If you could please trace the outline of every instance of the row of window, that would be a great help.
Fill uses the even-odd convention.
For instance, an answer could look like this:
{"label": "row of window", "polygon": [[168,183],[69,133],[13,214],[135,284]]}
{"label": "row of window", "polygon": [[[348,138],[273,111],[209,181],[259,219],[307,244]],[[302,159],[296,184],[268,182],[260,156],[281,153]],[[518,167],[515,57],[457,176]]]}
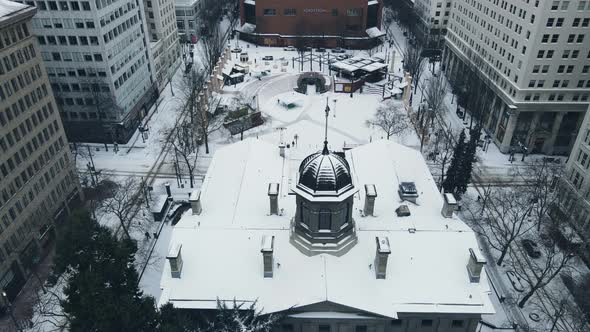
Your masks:
{"label": "row of window", "polygon": [[70,46],[81,45],[85,46],[90,45],[97,46],[99,45],[99,41],[98,37],[94,36],[73,36],[75,35],[65,36],[61,35],[57,36],[50,35],[46,36],[37,36],[38,42],[39,40],[40,45],[61,45],[65,46],[70,45]]}
{"label": "row of window", "polygon": [[31,44],[29,44],[3,57],[0,63],[0,76],[8,73],[12,70],[17,68],[21,65],[35,57],[36,57],[36,52],[34,46]]}
{"label": "row of window", "polygon": [[129,2],[115,9],[109,13],[100,17],[100,23],[101,27],[103,27],[113,21],[127,13],[127,12],[132,10],[135,8],[135,4],[131,2]]}
{"label": "row of window", "polygon": [[[62,201],[69,193],[69,189],[75,182],[75,176],[70,173],[66,173],[64,178],[49,193],[46,200],[33,205],[39,208],[23,222],[19,222],[20,227],[10,236],[10,241],[6,241],[0,249],[0,265],[6,256],[17,250],[24,244],[29,242],[21,240],[27,236],[34,235],[38,232],[33,232],[33,228],[37,228],[40,237],[48,227],[46,223],[41,221],[47,221],[50,207],[60,206]],[[51,181],[53,177],[50,178],[47,171],[45,177],[41,177],[38,183],[35,183],[34,188],[28,191],[28,195],[23,195],[21,200],[16,202],[14,207],[10,208],[7,214],[3,215],[0,224],[0,234],[12,224],[11,219],[14,221],[17,217],[29,204],[33,202]],[[59,161],[59,167],[57,160],[49,172],[56,175],[68,164],[65,154]]]}
{"label": "row of window", "polygon": [[[560,34],[543,34],[541,41],[541,43],[558,43]],[[567,43],[583,43],[585,36],[584,34],[569,34],[568,36]]]}
{"label": "row of window", "polygon": [[49,77],[78,77],[82,78],[89,77],[105,77],[107,76],[105,71],[100,69],[92,68],[80,68],[76,69],[72,68],[58,68],[48,67],[47,72]]}
{"label": "row of window", "polygon": [[79,10],[87,11],[91,10],[90,2],[84,1],[79,1],[81,2],[75,1],[25,1],[26,5],[35,6],[41,11],[48,11],[46,10],[55,11],[81,11]]}
{"label": "row of window", "polygon": [[[60,135],[52,144],[48,143],[48,148],[33,161],[24,170],[25,165],[21,166],[23,170],[17,175],[13,168],[10,172],[15,174],[12,182],[4,185],[0,195],[0,206],[2,206],[8,202],[29,180],[46,164],[50,162],[57,152],[63,148],[64,140]],[[24,161],[18,152],[13,155],[13,156],[0,166],[3,174],[6,167],[10,168],[15,166],[14,164],[18,162],[17,167]],[[50,138],[60,131],[54,131],[51,123],[45,130],[36,137],[42,140],[44,136],[48,136],[44,142],[49,142]],[[46,172],[45,180],[48,184],[55,174],[52,174],[50,178]],[[52,133],[50,136],[48,128],[52,128]],[[44,187],[44,182],[40,184]]]}
{"label": "row of window", "polygon": [[14,44],[25,38],[29,37],[30,34],[26,23],[18,24],[6,29],[1,32],[0,41],[0,50],[1,50]]}
{"label": "row of window", "polygon": [[[334,329],[333,330],[332,325],[326,324],[320,324],[316,326],[318,332],[335,332],[340,330],[340,328]],[[369,326],[362,324],[358,324],[354,326],[354,332],[366,332],[370,330],[376,330],[373,325],[369,330]],[[419,327],[434,327],[434,319],[423,319],[419,321]],[[465,327],[465,321],[456,319],[457,320],[451,320],[450,327],[453,328],[461,328]],[[282,324],[280,332],[294,332],[296,327],[292,324]],[[400,327],[404,325],[404,320],[400,319],[396,319],[391,321],[390,325],[393,326]],[[352,331],[352,329],[348,329],[348,331]]]}
{"label": "row of window", "polygon": [[[40,100],[42,97],[47,95],[47,90],[43,84],[34,91],[22,97],[17,101],[12,104],[11,108],[7,107],[5,113],[0,109],[0,126],[6,126],[12,121],[18,118],[19,114],[24,114],[33,105],[32,100]],[[24,71],[24,76],[27,77],[31,76],[34,81],[41,77],[36,73],[40,73],[40,70],[37,70],[39,66],[38,64],[35,68],[30,68],[30,76],[28,71]],[[35,98],[31,95],[36,91],[37,95]]]}
{"label": "row of window", "polygon": [[[553,1],[551,5],[550,10],[553,11],[560,10],[565,11],[569,9],[569,5],[571,1]],[[590,1],[578,1],[577,10],[576,8],[577,11],[590,10]]]}
{"label": "row of window", "polygon": [[[574,102],[585,102],[589,100],[589,94],[587,93],[573,93],[575,94],[571,94],[571,101]],[[564,101],[565,99],[565,95],[563,94],[556,94],[552,93],[547,96],[547,101]],[[537,94],[526,94],[524,98],[525,101],[540,101],[540,94],[535,93]]]}
{"label": "row of window", "polygon": [[95,24],[93,20],[78,18],[71,19],[67,18],[34,18],[32,21],[33,28],[36,29],[91,29],[95,29]]}
{"label": "row of window", "polygon": [[[562,80],[558,79],[553,81],[552,87],[555,88],[568,88],[569,86],[570,80]],[[530,88],[544,88],[545,86],[545,80],[530,80],[528,86]],[[578,82],[576,86],[576,88],[590,88],[590,80],[578,80]]]}
{"label": "row of window", "polygon": [[[561,58],[564,59],[577,59],[579,55],[580,51],[581,50],[571,50],[567,49],[569,50],[563,50]],[[539,50],[537,54],[537,59],[549,59],[553,58],[554,52],[556,51],[552,50]],[[590,53],[589,51],[588,56],[590,59]]]}
{"label": "row of window", "polygon": [[[53,108],[50,103],[49,103],[35,112],[30,112],[31,116],[21,122],[18,126],[14,126],[13,131],[6,130],[3,136],[0,137],[0,147],[4,153],[8,153],[19,142],[32,132],[48,118],[50,114],[53,114]],[[26,146],[29,151],[29,154],[38,149],[39,145],[34,137],[31,142],[27,142]],[[11,117],[10,113],[14,114],[15,110],[14,108],[6,108],[4,111],[7,117]],[[49,132],[59,129],[59,126],[55,120],[54,123],[55,129],[49,128]],[[16,159],[17,167],[21,160]],[[11,115],[15,118],[19,115]],[[27,154],[21,154],[24,158]],[[44,142],[41,139],[41,144]]]}
{"label": "row of window", "polygon": [[[354,17],[363,16],[363,8],[350,8],[346,10],[346,16]],[[283,11],[283,16],[297,16],[297,8],[284,8]],[[263,16],[276,16],[278,11],[274,8],[263,8]],[[303,12],[305,14],[326,13],[329,12],[325,9],[304,9]],[[339,11],[336,7],[330,10],[331,16],[339,16]]]}
{"label": "row of window", "polygon": [[[74,83],[70,84],[66,83],[52,83],[51,85],[54,92],[98,92],[109,93],[110,91],[109,86],[105,84],[99,84],[98,81],[91,83]],[[84,105],[83,101],[82,103],[76,103],[83,106]],[[93,103],[90,104],[93,105]]]}
{"label": "row of window", "polygon": [[101,53],[93,53],[95,54],[84,52],[86,53],[72,52],[74,53],[68,52],[41,52],[43,60],[48,62],[53,61],[62,61],[69,62],[73,61],[78,62],[103,62],[103,57]]}
{"label": "row of window", "polygon": [[126,31],[139,22],[139,20],[136,14],[131,17],[115,27],[103,35],[104,42],[107,43],[114,39],[121,34]]}
{"label": "row of window", "polygon": [[[575,69],[575,65],[559,65],[556,72],[562,74],[560,73],[565,73],[569,74],[573,73]],[[532,71],[532,73],[548,73],[551,66],[547,65],[534,65]],[[582,74],[585,74],[590,73],[590,65],[583,65],[581,71]]]}

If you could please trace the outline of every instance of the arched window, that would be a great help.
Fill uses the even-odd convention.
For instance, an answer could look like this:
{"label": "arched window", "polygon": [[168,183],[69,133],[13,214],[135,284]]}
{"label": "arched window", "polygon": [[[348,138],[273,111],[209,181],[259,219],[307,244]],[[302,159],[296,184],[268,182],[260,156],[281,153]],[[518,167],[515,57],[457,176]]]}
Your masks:
{"label": "arched window", "polygon": [[319,216],[319,227],[318,225],[319,230],[331,230],[331,225],[332,219],[331,221],[332,216],[331,211],[328,209],[320,209]]}

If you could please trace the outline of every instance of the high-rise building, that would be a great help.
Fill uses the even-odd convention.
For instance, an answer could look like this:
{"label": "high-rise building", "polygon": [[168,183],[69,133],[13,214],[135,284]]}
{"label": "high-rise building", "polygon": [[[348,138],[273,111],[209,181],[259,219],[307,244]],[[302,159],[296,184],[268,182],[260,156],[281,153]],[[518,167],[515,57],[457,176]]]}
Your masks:
{"label": "high-rise building", "polygon": [[144,6],[151,53],[153,60],[153,68],[158,88],[160,91],[168,83],[181,62],[179,38],[178,37],[175,11],[174,0],[144,0]]}
{"label": "high-rise building", "polygon": [[[589,107],[575,143],[567,163],[565,171],[565,176],[562,178],[566,188],[569,189],[568,195],[562,200],[560,207],[564,215],[570,215],[570,224],[587,244],[590,240],[590,107]],[[575,209],[571,208],[575,202]],[[590,252],[586,253],[590,258]],[[586,248],[586,252],[590,250]],[[574,211],[574,213],[569,212]]]}
{"label": "high-rise building", "polygon": [[416,0],[415,2],[414,9],[419,20],[417,25],[418,31],[417,37],[426,44],[428,48],[440,48],[444,42],[444,36],[446,33],[451,7],[451,0]]}
{"label": "high-rise building", "polygon": [[469,70],[477,71],[491,92],[484,116],[484,128],[503,152],[509,152],[511,148],[523,146],[530,152],[553,154],[566,154],[570,152],[590,100],[590,43],[587,36],[590,24],[590,1],[549,1],[527,0],[523,1],[453,0],[445,43],[444,65],[451,81],[456,81]]}
{"label": "high-rise building", "polygon": [[200,8],[200,0],[175,0],[176,15],[177,25],[178,32],[180,39],[186,42],[196,42],[196,39],[200,34],[199,28],[197,26],[197,18],[196,14]]}
{"label": "high-rise building", "polygon": [[81,194],[74,165],[46,71],[36,39],[32,33],[31,20],[37,9],[33,7],[5,0],[0,0],[0,287],[6,291],[9,299],[13,299],[24,283],[25,278],[54,235],[54,227],[60,224],[71,209],[79,203]]}
{"label": "high-rise building", "polygon": [[150,66],[149,43],[143,2],[130,0],[64,1],[24,1],[30,5],[35,5],[38,11],[32,23],[34,32],[41,46],[41,51],[68,136],[72,140],[103,142],[115,141],[126,142],[137,126],[151,104],[156,93],[154,69]]}

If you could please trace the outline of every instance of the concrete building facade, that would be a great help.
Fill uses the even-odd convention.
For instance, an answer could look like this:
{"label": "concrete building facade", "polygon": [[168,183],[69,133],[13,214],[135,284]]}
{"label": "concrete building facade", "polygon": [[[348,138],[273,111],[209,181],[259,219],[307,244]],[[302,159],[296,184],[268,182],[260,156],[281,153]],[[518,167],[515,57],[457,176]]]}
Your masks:
{"label": "concrete building facade", "polygon": [[46,64],[48,73],[68,136],[71,140],[97,142],[126,142],[146,113],[157,92],[154,87],[155,71],[150,64],[149,43],[143,2],[130,0],[99,0],[95,1],[25,1],[26,4],[37,6],[38,12],[33,21],[33,30],[41,46],[41,54]]}
{"label": "concrete building facade", "polygon": [[60,225],[69,211],[81,201],[81,193],[75,168],[58,110],[36,38],[32,34],[31,20],[37,9],[33,7],[5,0],[0,0],[0,288],[5,290],[10,300],[14,298],[23,285],[27,276],[54,236],[56,226]]}
{"label": "concrete building facade", "polygon": [[181,62],[179,40],[177,30],[174,0],[144,0],[145,6],[146,23],[148,28],[148,34],[150,42],[150,47],[154,73],[156,82],[160,92],[170,80]]}
{"label": "concrete building facade", "polygon": [[503,153],[524,145],[529,152],[552,154],[568,154],[573,146],[578,130],[590,101],[590,45],[587,34],[590,23],[590,1],[535,1],[477,0],[473,1],[455,0],[452,4],[444,51],[444,66],[450,80],[455,82],[469,70],[476,70],[491,92],[484,118],[484,128]]}
{"label": "concrete building facade", "polygon": [[299,41],[303,41],[306,46],[323,47],[336,47],[367,48],[380,43],[379,37],[384,36],[380,31],[382,11],[382,0],[324,0],[320,1],[282,0],[240,0],[240,18],[242,27],[239,29],[241,38],[260,44],[275,46],[295,45]]}
{"label": "concrete building facade", "polygon": [[415,3],[414,9],[419,19],[418,26],[418,32],[417,37],[423,41],[427,48],[432,48],[439,49],[443,44],[450,15],[451,5],[451,0],[416,0]]}
{"label": "concrete building facade", "polygon": [[176,16],[176,22],[179,38],[183,42],[190,42],[195,43],[200,33],[197,17],[197,13],[200,9],[200,0],[175,0]]}

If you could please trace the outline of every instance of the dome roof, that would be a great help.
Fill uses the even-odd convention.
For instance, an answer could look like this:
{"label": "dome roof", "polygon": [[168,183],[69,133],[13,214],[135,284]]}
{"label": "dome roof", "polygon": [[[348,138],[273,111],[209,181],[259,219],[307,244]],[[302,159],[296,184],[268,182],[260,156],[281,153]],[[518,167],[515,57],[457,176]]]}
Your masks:
{"label": "dome roof", "polygon": [[299,168],[299,181],[296,187],[313,195],[338,195],[353,188],[350,167],[347,161],[343,158],[330,152],[325,147],[324,150],[310,155],[303,160]]}

